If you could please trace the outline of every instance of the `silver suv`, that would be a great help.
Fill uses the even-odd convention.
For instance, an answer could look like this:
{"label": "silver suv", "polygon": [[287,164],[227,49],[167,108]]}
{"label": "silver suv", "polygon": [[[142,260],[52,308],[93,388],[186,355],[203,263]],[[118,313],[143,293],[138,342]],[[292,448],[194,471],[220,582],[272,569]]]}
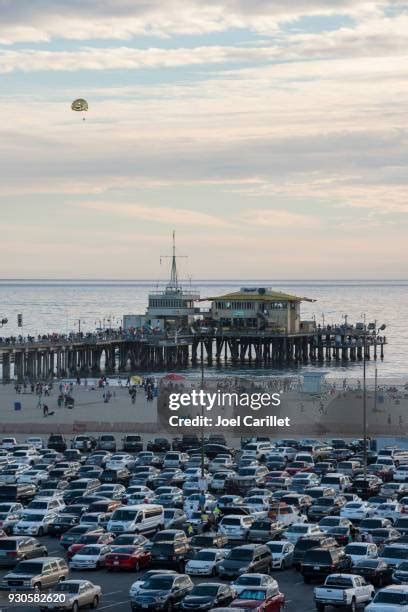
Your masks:
{"label": "silver suv", "polygon": [[4,576],[0,583],[0,590],[16,590],[45,589],[51,587],[67,578],[69,572],[67,564],[63,558],[57,557],[40,557],[35,559],[22,561],[10,572]]}

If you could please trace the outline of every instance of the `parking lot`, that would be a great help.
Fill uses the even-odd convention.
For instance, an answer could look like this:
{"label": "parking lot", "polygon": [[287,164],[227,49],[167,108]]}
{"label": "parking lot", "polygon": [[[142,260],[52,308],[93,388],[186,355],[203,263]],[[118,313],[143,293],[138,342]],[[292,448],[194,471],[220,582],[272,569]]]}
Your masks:
{"label": "parking lot", "polygon": [[[129,612],[130,608],[129,588],[134,580],[145,573],[143,571],[138,574],[134,572],[119,572],[111,573],[105,570],[73,571],[70,577],[87,579],[101,586],[103,595],[98,610],[112,610],[119,612]],[[278,581],[282,591],[287,594],[286,612],[307,612],[315,611],[313,599],[313,586],[305,585],[300,575],[294,569],[289,569],[282,572],[278,571],[273,574]],[[64,549],[58,545],[56,538],[44,537],[43,540],[46,544],[50,555],[60,556],[65,554]],[[7,593],[3,592],[1,610],[4,611],[13,608],[6,605]],[[39,609],[25,605],[24,609],[30,612]],[[207,580],[194,578],[193,582],[198,584]],[[0,580],[7,571],[3,570],[0,573]]]}
{"label": "parking lot", "polygon": [[[260,551],[265,548],[270,560],[274,542],[290,542],[292,552],[284,569],[268,567],[260,570],[254,566],[245,571],[268,577],[269,607],[250,607],[255,610],[279,610],[278,597],[285,596],[285,609],[291,612],[308,612],[316,609],[314,587],[322,584],[330,572],[316,573],[316,567],[306,559],[311,550],[334,556],[334,572],[359,573],[358,562],[345,549],[349,542],[373,547],[373,558],[382,560],[397,543],[400,557],[408,560],[408,528],[403,521],[408,508],[407,453],[402,449],[362,450],[362,440],[283,440],[279,441],[253,440],[234,448],[222,439],[205,440],[203,449],[199,439],[190,436],[180,439],[126,437],[103,434],[97,440],[85,433],[67,441],[59,434],[45,439],[33,437],[28,440],[4,438],[0,442],[0,515],[7,507],[7,495],[17,486],[20,493],[28,496],[17,515],[1,516],[2,526],[12,538],[33,536],[46,548],[48,557],[58,557],[74,564],[86,547],[78,536],[71,544],[85,547],[71,554],[71,562],[58,536],[48,534],[66,515],[88,536],[115,554],[115,540],[122,533],[135,534],[138,530],[137,522],[117,527],[124,519],[120,512],[139,508],[148,510],[140,519],[146,528],[149,510],[158,521],[135,548],[148,557],[147,569],[108,571],[101,556],[98,569],[70,569],[65,579],[90,581],[101,588],[98,610],[131,610],[130,586],[152,567],[161,571],[166,567],[190,575],[194,585],[214,582],[229,585],[243,570],[237,570],[235,576],[224,577],[224,566],[232,552],[243,546]],[[219,561],[213,576],[195,577],[186,566],[187,559],[195,559],[200,547],[191,548],[195,535],[203,532],[224,537],[223,560]],[[177,554],[174,529],[185,539],[182,557],[169,557],[170,564],[161,561],[160,539]],[[171,532],[162,519],[177,510],[182,518]],[[382,580],[383,587],[390,583],[397,564],[387,559],[388,580]],[[8,590],[1,590],[0,609],[12,609],[7,600]],[[231,532],[227,520],[245,530],[241,533]],[[300,557],[296,557],[301,541],[309,544]],[[12,568],[1,568],[0,584]],[[245,607],[236,596],[232,606]],[[207,492],[203,491],[202,470],[203,465]],[[65,526],[60,533],[70,535],[71,527]],[[9,537],[0,537],[0,559],[3,544]],[[106,505],[105,511],[95,512],[99,504]],[[366,475],[363,479],[364,460],[367,460]],[[25,610],[39,609],[25,604]],[[146,607],[139,601],[137,610]]]}

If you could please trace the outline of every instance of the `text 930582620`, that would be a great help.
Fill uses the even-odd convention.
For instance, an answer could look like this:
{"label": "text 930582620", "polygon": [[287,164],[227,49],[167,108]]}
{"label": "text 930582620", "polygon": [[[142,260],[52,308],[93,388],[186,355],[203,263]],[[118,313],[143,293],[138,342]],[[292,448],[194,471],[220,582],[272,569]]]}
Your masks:
{"label": "text 930582620", "polygon": [[12,607],[29,606],[31,605],[38,606],[49,604],[63,605],[66,601],[66,593],[43,593],[35,591],[31,592],[16,592],[1,593],[0,598],[0,605],[8,605]]}

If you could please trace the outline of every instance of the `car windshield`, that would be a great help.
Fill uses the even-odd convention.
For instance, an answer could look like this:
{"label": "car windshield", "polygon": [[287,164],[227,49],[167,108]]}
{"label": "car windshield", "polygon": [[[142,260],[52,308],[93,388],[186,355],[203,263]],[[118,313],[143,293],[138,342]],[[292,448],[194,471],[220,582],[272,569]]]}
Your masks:
{"label": "car windshield", "polygon": [[201,561],[212,561],[216,558],[216,554],[215,552],[205,551],[201,551],[197,553],[197,554],[194,558],[194,560]]}
{"label": "car windshield", "polygon": [[267,521],[255,521],[252,526],[251,529],[256,530],[264,530],[269,531],[271,527],[271,523],[270,523]]}
{"label": "car windshield", "polygon": [[387,558],[395,558],[408,559],[408,547],[404,548],[398,547],[389,547],[385,546],[381,556]]}
{"label": "car windshield", "polygon": [[347,554],[355,554],[362,555],[366,554],[367,550],[367,545],[362,545],[355,544],[351,545],[348,545],[345,550]]}
{"label": "car windshield", "polygon": [[100,553],[100,549],[99,547],[91,546],[84,546],[79,552],[80,555],[91,556],[98,556]]}
{"label": "car windshield", "polygon": [[229,561],[230,560],[245,560],[247,561],[252,559],[252,550],[235,548],[237,549],[232,549],[228,556]]}
{"label": "car windshield", "polygon": [[295,533],[307,533],[309,526],[307,525],[292,525],[288,530],[288,532]]}
{"label": "car windshield", "polygon": [[116,521],[133,521],[137,513],[135,511],[127,510],[116,510],[112,518]]}
{"label": "car windshield", "polygon": [[22,516],[22,521],[27,522],[42,522],[44,518],[44,514],[36,514],[24,513]]}
{"label": "car windshield", "polygon": [[378,565],[378,560],[370,560],[367,559],[360,561],[356,566],[360,568],[367,568],[372,569],[377,567]]}
{"label": "car windshield", "polygon": [[262,601],[266,599],[266,591],[264,590],[246,589],[241,593],[239,598],[245,600],[243,599],[251,600]]}
{"label": "car windshield", "polygon": [[278,544],[270,543],[272,544],[268,544],[268,546],[269,550],[273,553],[278,553],[282,552],[283,546],[282,544]]}
{"label": "car windshield", "polygon": [[194,587],[191,593],[192,596],[216,596],[220,587],[217,585],[202,584]]}
{"label": "car windshield", "polygon": [[386,604],[402,606],[404,605],[408,605],[408,594],[401,592],[383,590],[378,592],[373,601],[376,604]]}
{"label": "car windshield", "polygon": [[42,563],[28,562],[23,562],[18,565],[13,571],[13,573],[17,574],[21,574],[34,575],[41,574],[43,566]]}
{"label": "car windshield", "polygon": [[258,586],[261,584],[261,580],[258,576],[253,576],[245,575],[240,577],[236,580],[235,584],[242,586],[242,585],[249,586]]}
{"label": "car windshield", "polygon": [[120,547],[115,547],[114,553],[117,554],[122,554],[131,555],[138,549],[134,546],[118,546]]}
{"label": "car windshield", "polygon": [[76,593],[79,591],[79,587],[80,585],[76,583],[61,582],[55,587],[55,591],[58,592],[73,593],[71,594]]}
{"label": "car windshield", "polygon": [[142,588],[146,590],[161,590],[166,591],[171,589],[173,585],[173,577],[165,577],[162,576],[158,577],[153,577],[149,579],[144,583]]}

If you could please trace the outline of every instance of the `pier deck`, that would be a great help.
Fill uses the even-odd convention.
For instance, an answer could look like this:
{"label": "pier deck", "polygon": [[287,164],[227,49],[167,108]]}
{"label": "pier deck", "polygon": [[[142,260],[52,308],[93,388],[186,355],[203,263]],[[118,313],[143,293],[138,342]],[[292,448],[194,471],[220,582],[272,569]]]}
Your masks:
{"label": "pier deck", "polygon": [[32,380],[47,379],[52,376],[97,374],[102,370],[109,372],[122,372],[140,370],[165,370],[197,364],[202,356],[208,364],[239,363],[259,363],[281,366],[293,363],[323,363],[355,361],[384,358],[384,347],[387,343],[386,337],[369,331],[334,326],[329,328],[318,328],[314,331],[287,334],[268,331],[231,329],[227,330],[199,329],[195,332],[172,335],[167,334],[133,335],[124,332],[110,331],[106,333],[56,335],[28,340],[15,338],[0,341],[0,353],[3,381],[7,382],[13,378],[19,381],[26,379]]}

